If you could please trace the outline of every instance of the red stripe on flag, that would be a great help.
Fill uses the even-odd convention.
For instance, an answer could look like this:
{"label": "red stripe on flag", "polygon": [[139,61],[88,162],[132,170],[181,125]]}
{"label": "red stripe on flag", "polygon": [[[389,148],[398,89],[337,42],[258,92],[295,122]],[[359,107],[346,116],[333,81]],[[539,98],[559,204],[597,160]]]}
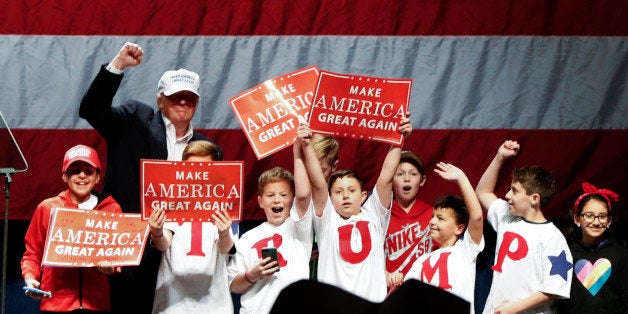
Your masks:
{"label": "red stripe on flag", "polygon": [[144,0],[128,1],[114,0],[94,1],[72,0],[59,1],[43,0],[28,0],[24,1],[7,1],[0,13],[0,34],[99,35],[328,35],[529,35],[560,36],[581,35],[604,36],[628,36],[628,24],[624,22],[628,13],[628,1],[606,0],[595,1],[581,0],[546,1],[542,0],[506,1],[495,0],[491,1],[464,0],[450,1],[415,0],[360,0],[325,0],[227,1],[198,1],[176,0],[162,1]]}
{"label": "red stripe on flag", "polygon": [[[553,200],[544,211],[548,218],[568,218],[568,212],[580,191],[582,181],[587,181],[601,187],[613,189],[622,196],[618,208],[625,208],[628,183],[625,179],[628,167],[628,146],[624,144],[628,134],[627,130],[414,130],[404,145],[406,149],[416,152],[424,160],[427,181],[418,195],[430,204],[439,196],[449,193],[460,194],[456,186],[439,178],[433,171],[436,162],[443,161],[455,164],[465,171],[473,184],[477,182],[501,143],[508,138],[518,140],[522,146],[521,152],[505,169],[498,184],[498,196],[503,197],[510,185],[510,173],[513,168],[529,165],[540,165],[551,171],[557,180],[557,189]],[[104,168],[106,163],[106,144],[95,130],[31,130],[17,129],[13,131],[18,143],[30,143],[23,152],[30,166],[27,172],[14,174],[11,188],[10,219],[29,219],[38,203],[44,199],[55,195],[67,187],[61,182],[61,167],[63,155],[67,148],[80,143],[95,147],[99,152]],[[234,145],[234,143],[248,143],[242,130],[198,130],[223,146],[225,160],[244,160],[244,201],[243,220],[265,219],[264,214],[257,204],[257,178],[260,173],[274,166],[281,166],[292,171],[292,148],[285,149],[273,155],[258,161],[249,145]],[[389,145],[379,143],[338,138],[341,146],[339,168],[352,168],[359,172],[369,189],[373,187]],[[618,214],[623,217],[628,217],[628,213],[624,211]]]}

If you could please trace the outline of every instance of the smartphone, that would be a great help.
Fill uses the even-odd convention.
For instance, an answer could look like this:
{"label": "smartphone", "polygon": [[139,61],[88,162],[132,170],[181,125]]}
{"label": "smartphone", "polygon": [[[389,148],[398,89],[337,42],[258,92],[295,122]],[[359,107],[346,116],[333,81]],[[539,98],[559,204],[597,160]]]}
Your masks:
{"label": "smartphone", "polygon": [[[271,257],[271,263],[272,261],[276,261],[278,260],[277,253],[277,249],[273,247],[268,247],[266,248],[262,248],[262,258],[264,259],[267,257]],[[279,271],[279,264],[277,264],[278,269],[276,270]]]}
{"label": "smartphone", "polygon": [[31,292],[33,295],[47,298],[52,296],[51,292],[39,289],[26,286],[23,286],[23,290]]}

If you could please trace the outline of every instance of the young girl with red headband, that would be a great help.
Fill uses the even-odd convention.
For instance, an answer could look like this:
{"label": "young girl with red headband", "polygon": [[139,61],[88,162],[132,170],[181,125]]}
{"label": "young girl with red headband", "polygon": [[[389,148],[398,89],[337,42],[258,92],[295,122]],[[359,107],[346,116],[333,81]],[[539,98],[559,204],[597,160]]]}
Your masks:
{"label": "young girl with red headband", "polygon": [[579,196],[574,205],[573,221],[578,228],[574,233],[574,240],[570,247],[574,263],[574,273],[570,295],[570,299],[561,304],[570,313],[628,313],[628,249],[613,238],[608,231],[612,221],[611,210],[613,201],[618,202],[619,194],[607,189],[599,189],[586,181],[582,185],[584,193]]}

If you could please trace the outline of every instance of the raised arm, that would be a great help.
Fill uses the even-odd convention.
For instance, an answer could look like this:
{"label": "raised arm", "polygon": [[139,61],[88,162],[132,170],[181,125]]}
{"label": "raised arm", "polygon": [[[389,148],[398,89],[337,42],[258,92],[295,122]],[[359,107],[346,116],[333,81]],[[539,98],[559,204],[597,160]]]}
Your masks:
{"label": "raised arm", "polygon": [[305,214],[312,196],[309,178],[305,165],[303,154],[303,149],[302,142],[298,137],[293,145],[294,165],[295,196],[294,204],[301,219]]}
{"label": "raised arm", "polygon": [[126,123],[126,116],[121,112],[117,112],[112,107],[112,102],[123,79],[122,70],[127,67],[139,65],[142,61],[143,51],[138,45],[127,42],[109,64],[113,69],[108,70],[103,66],[98,73],[83,96],[79,108],[79,116],[87,121],[102,135],[107,139],[117,135]]}
{"label": "raised arm", "polygon": [[[391,207],[392,197],[392,186],[393,178],[400,160],[402,147],[393,145],[389,150],[384,160],[376,185],[376,189],[380,199],[381,205],[386,208]],[[402,119],[398,130],[403,136],[405,140],[412,130],[412,126],[409,118],[411,114],[408,112],[406,117]]]}
{"label": "raised arm", "polygon": [[115,57],[112,60],[109,65],[115,69],[121,71],[130,66],[136,66],[141,64],[143,55],[143,49],[138,45],[134,43],[126,42]]}
{"label": "raised arm", "polygon": [[442,162],[439,162],[436,169],[434,171],[444,179],[458,183],[461,193],[469,214],[469,220],[467,228],[472,240],[477,244],[481,242],[483,231],[483,214],[481,206],[470,182],[467,176],[462,170],[451,164]]}
{"label": "raised arm", "polygon": [[390,208],[392,200],[392,182],[395,171],[400,159],[401,155],[401,147],[392,145],[390,148],[384,160],[380,174],[376,183],[377,192],[380,198],[381,205],[386,208]]}
{"label": "raised arm", "polygon": [[311,186],[311,195],[315,213],[318,217],[322,216],[324,208],[327,202],[329,195],[325,178],[321,168],[320,162],[309,140],[312,134],[309,124],[303,122],[297,129],[298,141],[300,141],[303,149],[303,154],[305,166]]}
{"label": "raised arm", "polygon": [[487,210],[491,203],[497,199],[495,192],[495,188],[501,167],[507,159],[516,155],[520,147],[516,141],[506,140],[499,148],[497,153],[481,177],[475,190],[478,198],[483,208]]}

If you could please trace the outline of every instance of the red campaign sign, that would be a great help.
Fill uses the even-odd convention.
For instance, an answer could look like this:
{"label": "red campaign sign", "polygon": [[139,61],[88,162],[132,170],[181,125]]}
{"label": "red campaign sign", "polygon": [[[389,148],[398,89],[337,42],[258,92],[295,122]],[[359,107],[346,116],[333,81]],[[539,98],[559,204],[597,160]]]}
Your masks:
{"label": "red campaign sign", "polygon": [[321,70],[313,104],[310,114],[310,126],[313,131],[330,135],[359,139],[366,139],[395,144],[402,144],[403,136],[397,131],[401,121],[406,115],[409,106],[412,83],[412,79],[401,79],[383,78],[342,74]]}
{"label": "red campaign sign", "polygon": [[317,83],[319,70],[316,66],[311,66],[266,81],[243,92],[230,99],[231,107],[241,126],[258,160],[263,158],[291,145],[296,140],[296,129],[301,121],[307,121],[314,95],[314,89]]}
{"label": "red campaign sign", "polygon": [[211,221],[211,216],[216,209],[226,209],[233,221],[240,221],[242,216],[242,196],[243,162],[239,161],[194,162],[182,161],[148,160],[142,159],[140,163],[141,188],[140,192],[142,219],[147,220],[154,209],[161,208],[166,210],[166,221]]}
{"label": "red campaign sign", "polygon": [[44,250],[43,260],[42,264],[49,266],[76,267],[93,267],[104,261],[110,262],[112,266],[133,266],[139,265],[149,232],[149,226],[147,222],[142,220],[139,214],[114,213],[97,210],[83,210],[60,208],[53,208]]}

